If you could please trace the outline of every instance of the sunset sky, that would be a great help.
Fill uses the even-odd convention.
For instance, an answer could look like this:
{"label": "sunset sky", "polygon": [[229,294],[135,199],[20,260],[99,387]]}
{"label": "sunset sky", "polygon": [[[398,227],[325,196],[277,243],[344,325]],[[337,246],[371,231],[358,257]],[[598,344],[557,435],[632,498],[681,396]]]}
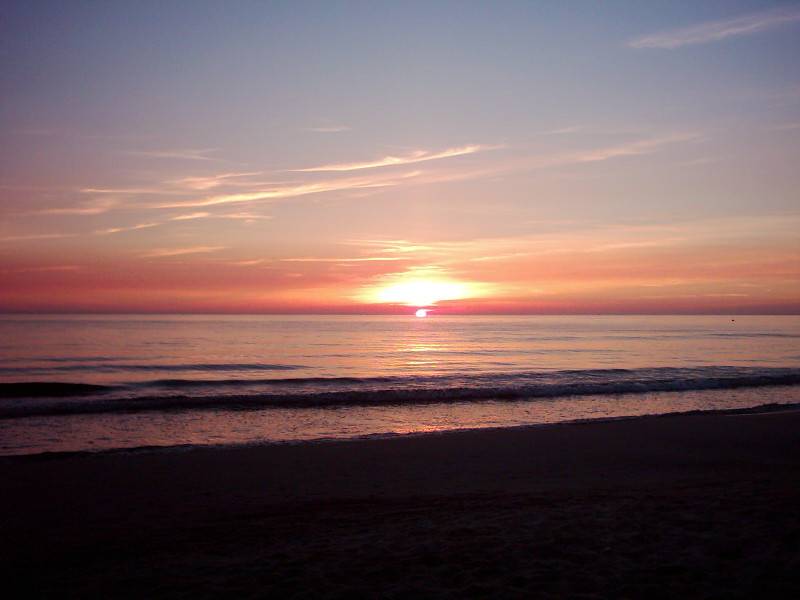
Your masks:
{"label": "sunset sky", "polygon": [[21,2],[5,3],[0,14],[1,101],[0,106],[0,310],[30,312],[279,312],[408,313],[427,305],[437,313],[798,313],[800,305],[800,2],[705,1],[669,2]]}

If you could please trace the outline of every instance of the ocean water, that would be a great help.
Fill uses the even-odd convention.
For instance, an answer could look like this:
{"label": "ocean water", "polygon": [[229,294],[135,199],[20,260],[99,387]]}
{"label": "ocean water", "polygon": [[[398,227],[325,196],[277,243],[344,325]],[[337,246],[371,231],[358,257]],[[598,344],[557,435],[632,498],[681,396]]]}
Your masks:
{"label": "ocean water", "polygon": [[0,455],[147,447],[304,441],[520,425],[701,410],[718,410],[800,402],[800,316],[447,316],[435,314],[424,319],[411,316],[116,316],[0,316]]}

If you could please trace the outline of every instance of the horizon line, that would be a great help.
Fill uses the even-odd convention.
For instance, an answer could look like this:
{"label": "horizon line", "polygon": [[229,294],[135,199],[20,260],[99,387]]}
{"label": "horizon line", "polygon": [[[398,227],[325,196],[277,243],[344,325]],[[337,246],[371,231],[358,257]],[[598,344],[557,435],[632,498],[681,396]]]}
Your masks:
{"label": "horizon line", "polygon": [[[139,315],[143,316],[154,315],[185,316],[404,316],[413,315],[417,307],[408,307],[408,312],[366,312],[332,311],[327,312],[291,311],[240,312],[226,311],[65,311],[8,311],[0,310],[0,316],[26,315],[31,316],[78,316],[95,315],[112,316]],[[789,312],[711,312],[707,311],[661,312],[646,311],[610,312],[590,312],[586,311],[564,312],[454,312],[438,311],[434,308],[426,308],[437,317],[468,316],[722,316],[800,316],[800,309]]]}

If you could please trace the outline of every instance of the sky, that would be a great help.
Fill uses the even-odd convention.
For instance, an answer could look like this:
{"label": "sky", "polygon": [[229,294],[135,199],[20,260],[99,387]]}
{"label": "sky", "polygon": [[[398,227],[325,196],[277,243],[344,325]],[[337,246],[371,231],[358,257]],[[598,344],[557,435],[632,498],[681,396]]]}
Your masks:
{"label": "sky", "polygon": [[667,2],[193,2],[5,2],[0,12],[0,141],[0,312],[407,313],[426,306],[435,314],[506,313],[800,313],[800,2],[709,1]]}

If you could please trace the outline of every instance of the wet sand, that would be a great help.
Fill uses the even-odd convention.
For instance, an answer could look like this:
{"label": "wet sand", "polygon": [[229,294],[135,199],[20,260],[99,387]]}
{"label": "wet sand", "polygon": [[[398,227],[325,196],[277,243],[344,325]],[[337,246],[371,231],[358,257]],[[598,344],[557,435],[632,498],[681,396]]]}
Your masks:
{"label": "wet sand", "polygon": [[755,414],[671,416],[596,423],[467,432],[352,442],[0,459],[0,564],[4,564],[6,584],[18,587],[15,597],[388,597],[697,598],[800,597],[800,411]]}

